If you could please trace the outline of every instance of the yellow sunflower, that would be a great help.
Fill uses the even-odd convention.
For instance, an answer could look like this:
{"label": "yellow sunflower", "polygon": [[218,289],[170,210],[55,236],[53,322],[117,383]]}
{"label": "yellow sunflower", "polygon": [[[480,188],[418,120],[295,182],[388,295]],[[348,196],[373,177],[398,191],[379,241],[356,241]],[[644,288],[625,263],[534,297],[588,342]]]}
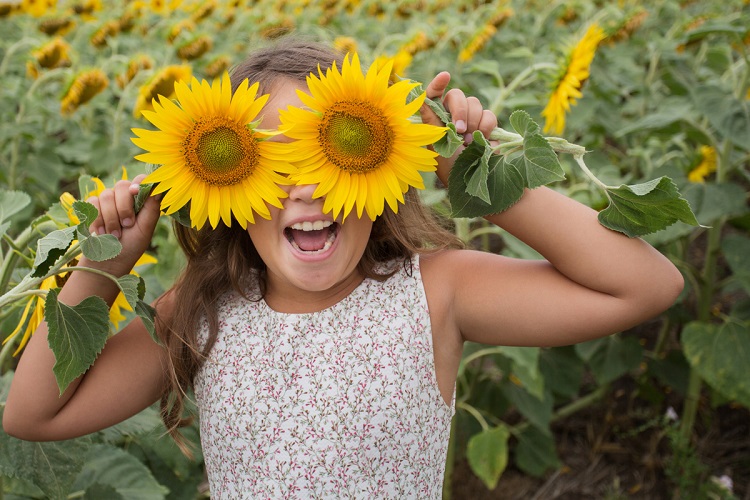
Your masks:
{"label": "yellow sunflower", "polygon": [[699,164],[688,173],[688,181],[695,183],[704,183],[706,178],[717,169],[717,154],[715,149],[711,146],[703,145],[700,149],[701,160]]}
{"label": "yellow sunflower", "polygon": [[355,205],[360,218],[364,210],[372,220],[383,213],[385,202],[395,212],[409,187],[425,188],[420,171],[435,171],[437,153],[422,147],[434,143],[444,135],[446,128],[410,122],[409,117],[418,111],[425,98],[424,93],[410,102],[406,102],[409,92],[419,84],[404,80],[388,86],[392,63],[380,68],[372,64],[366,75],[361,70],[358,55],[345,57],[340,73],[335,63],[318,77],[312,74],[306,79],[310,94],[298,90],[298,95],[307,109],[292,107],[280,111],[281,122],[287,136],[295,140],[293,161],[300,170],[289,178],[299,184],[317,184],[314,197],[325,197],[324,212],[332,211],[334,218],[342,212],[345,219]]}
{"label": "yellow sunflower", "polygon": [[61,115],[68,116],[72,114],[81,106],[85,104],[108,87],[109,81],[104,72],[98,69],[94,69],[80,72],[71,83],[61,101]]}
{"label": "yellow sunflower", "polygon": [[163,96],[169,99],[174,96],[175,82],[189,80],[192,76],[192,68],[188,65],[170,65],[165,67],[151,78],[148,82],[141,87],[133,111],[133,116],[137,118],[141,116],[144,110],[153,110],[152,105],[153,101],[159,96]]}
{"label": "yellow sunflower", "polygon": [[576,104],[576,99],[583,97],[580,89],[589,76],[589,71],[599,43],[606,38],[604,31],[596,24],[592,24],[570,54],[569,60],[550,97],[547,105],[541,114],[545,119],[544,132],[562,133],[565,126],[565,114],[569,111],[571,106]]}
{"label": "yellow sunflower", "polygon": [[190,202],[190,218],[193,226],[200,229],[208,219],[212,227],[216,228],[220,219],[229,227],[233,216],[244,229],[248,221],[254,223],[253,211],[266,219],[271,218],[267,203],[282,209],[281,200],[288,195],[279,185],[291,183],[283,174],[290,174],[295,170],[286,160],[290,147],[286,143],[265,141],[272,133],[259,130],[253,122],[267,100],[267,95],[256,98],[258,83],[248,86],[247,79],[232,93],[229,75],[225,72],[223,77],[212,84],[193,78],[190,87],[184,82],[175,83],[178,104],[162,97],[159,103],[154,100],[154,112],[144,111],[144,116],[160,130],[132,129],[138,137],[132,139],[135,144],[149,152],[136,156],[137,160],[162,166],[145,178],[143,183],[158,183],[152,194],[167,192],[160,205],[170,215]]}
{"label": "yellow sunflower", "polygon": [[[23,330],[23,334],[20,343],[13,355],[16,356],[22,351],[31,336],[44,318],[44,311],[45,297],[40,297],[32,296],[27,302],[17,327],[3,340],[2,344],[4,345],[13,339]],[[58,286],[56,276],[51,276],[42,281],[39,287],[40,290],[49,290]]]}

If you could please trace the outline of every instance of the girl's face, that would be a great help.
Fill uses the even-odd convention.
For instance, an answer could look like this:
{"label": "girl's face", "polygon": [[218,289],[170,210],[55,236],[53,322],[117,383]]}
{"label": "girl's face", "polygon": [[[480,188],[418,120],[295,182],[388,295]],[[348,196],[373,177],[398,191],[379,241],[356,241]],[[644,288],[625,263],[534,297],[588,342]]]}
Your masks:
{"label": "girl's face", "polygon": [[[270,207],[271,220],[256,217],[256,224],[248,224],[248,232],[256,248],[267,267],[267,288],[266,301],[276,311],[297,313],[317,311],[331,306],[347,296],[364,278],[356,269],[368,242],[373,223],[364,213],[362,218],[357,218],[355,213],[348,216],[345,223],[333,219],[331,214],[322,214],[324,198],[312,199],[316,185],[283,186],[290,196],[282,201],[284,209]],[[288,105],[303,106],[295,91],[299,88],[305,90],[304,86],[290,80],[276,86],[262,112],[261,129],[276,129],[280,123],[278,109],[285,109]],[[291,141],[286,136],[279,135],[270,140]]]}

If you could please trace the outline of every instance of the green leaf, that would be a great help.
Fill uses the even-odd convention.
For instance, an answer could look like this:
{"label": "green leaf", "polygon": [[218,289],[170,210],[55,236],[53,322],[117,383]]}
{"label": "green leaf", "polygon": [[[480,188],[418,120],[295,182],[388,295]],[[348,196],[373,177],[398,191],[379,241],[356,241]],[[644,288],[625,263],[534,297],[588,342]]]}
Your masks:
{"label": "green leaf", "polygon": [[[466,192],[471,196],[478,197],[487,204],[491,203],[488,187],[489,165],[489,160],[492,154],[492,150],[485,146],[481,157],[477,158],[471,166],[466,171],[463,178],[466,182]],[[479,143],[480,147],[483,144],[488,145],[481,132],[477,131],[474,134],[474,141]]]}
{"label": "green leaf", "polygon": [[612,336],[581,343],[575,346],[577,352],[581,358],[588,362],[594,377],[599,384],[606,384],[638,366],[642,358],[643,349],[636,338],[630,337]]}
{"label": "green leaf", "polygon": [[[67,499],[71,491],[71,487],[84,464],[84,458],[91,445],[90,437],[84,437],[71,440],[50,442],[31,442],[12,438],[0,430],[0,476],[17,478],[36,486],[44,492],[45,498],[56,500]],[[0,419],[5,408],[0,404]]]}
{"label": "green leaf", "polygon": [[528,425],[518,437],[518,443],[515,449],[515,461],[519,468],[528,474],[537,477],[543,476],[546,471],[552,468],[556,468],[561,465],[556,452],[555,442],[553,436],[545,434],[535,427]]}
{"label": "green leaf", "polygon": [[687,201],[683,199],[672,180],[667,177],[661,177],[641,184],[631,185],[622,185],[616,188],[607,186],[607,193],[610,200],[609,206],[600,213],[598,217],[601,224],[610,229],[621,232],[631,237],[640,236],[664,229],[677,221],[681,221],[694,226],[699,225]]}
{"label": "green leaf", "polygon": [[48,293],[45,303],[45,318],[49,327],[48,343],[54,354],[56,361],[53,369],[61,394],[73,380],[82,374],[92,365],[104,346],[109,335],[109,309],[104,301],[100,297],[94,296],[88,297],[75,306],[70,307],[56,300],[60,289],[52,289]]}
{"label": "green leaf", "polygon": [[524,138],[523,154],[507,161],[516,167],[523,177],[525,186],[531,189],[557,181],[563,180],[565,176],[557,156],[552,147],[547,140],[539,134],[532,134]]}
{"label": "green leaf", "polygon": [[750,106],[745,99],[738,99],[733,96],[730,89],[714,84],[699,85],[692,89],[691,95],[695,103],[696,108],[704,115],[711,125],[722,137],[730,140],[736,145],[750,151]]}
{"label": "green leaf", "polygon": [[[448,125],[452,120],[451,116],[440,101],[436,101],[429,98],[425,98],[424,102],[437,116],[445,125]],[[421,86],[412,90],[412,92],[418,92],[417,96],[423,92]]]}
{"label": "green leaf", "polygon": [[539,361],[539,369],[543,376],[545,386],[550,389],[553,393],[561,396],[570,398],[578,393],[582,382],[583,372],[583,364],[572,346],[566,346],[562,347],[557,347],[541,350]]}
{"label": "green leaf", "polygon": [[75,226],[53,231],[36,242],[37,246],[35,260],[33,266],[35,270],[32,274],[33,277],[41,277],[45,275],[53,264],[64,254],[71,244],[75,237],[76,230]]}
{"label": "green leaf", "polygon": [[104,234],[102,235],[90,236],[80,241],[82,253],[90,260],[98,262],[113,258],[119,254],[122,249],[122,245],[118,239],[112,234]]}
{"label": "green leaf", "polygon": [[750,294],[750,259],[747,258],[750,256],[750,238],[742,235],[728,235],[722,241],[721,245],[724,256],[732,272],[733,276],[743,287],[748,294]]}
{"label": "green leaf", "polygon": [[139,296],[139,286],[141,285],[142,279],[134,274],[127,274],[117,279],[118,286],[122,292],[132,309],[136,309],[137,303],[142,297]]}
{"label": "green leaf", "polygon": [[140,184],[138,192],[135,196],[134,205],[134,210],[136,214],[139,213],[152,191],[155,184]]}
{"label": "green leaf", "polygon": [[544,380],[539,369],[539,359],[540,349],[537,347],[525,347],[503,346],[500,349],[499,354],[506,357],[511,360],[511,370],[520,383],[522,387],[539,400],[543,400],[544,396]]}
{"label": "green leaf", "polygon": [[500,477],[506,468],[508,461],[508,440],[510,436],[510,431],[503,423],[494,428],[486,430],[472,436],[468,442],[466,452],[467,459],[472,470],[484,483],[490,491],[495,489]]}
{"label": "green leaf", "polygon": [[458,149],[464,144],[464,138],[457,133],[454,123],[448,123],[447,125],[448,131],[438,141],[433,144],[433,147],[436,152],[443,157],[449,158],[453,156]]}
{"label": "green leaf", "polygon": [[531,117],[526,111],[520,110],[516,110],[510,115],[509,120],[512,126],[517,133],[524,137],[541,133],[540,132],[540,127]]}
{"label": "green leaf", "polygon": [[85,466],[76,480],[75,487],[79,490],[85,490],[94,485],[108,486],[114,489],[125,500],[163,500],[169,491],[157,482],[147,467],[134,456],[119,448],[109,445],[103,444],[93,446],[86,458]]}
{"label": "green leaf", "polygon": [[157,344],[161,345],[161,342],[156,333],[155,324],[156,310],[149,304],[141,300],[136,303],[135,312],[142,321],[144,326]]}
{"label": "green leaf", "polygon": [[526,417],[532,425],[536,426],[539,430],[545,433],[551,433],[549,426],[552,416],[554,401],[549,390],[545,391],[543,399],[540,399],[521,387],[509,381],[502,385],[502,392],[508,400],[514,404],[520,413]]}
{"label": "green leaf", "polygon": [[691,365],[709,385],[722,394],[746,407],[750,407],[750,380],[747,374],[747,368],[750,364],[750,322],[742,322],[732,321],[719,325],[696,321],[687,324],[682,333],[682,342],[685,355]]}
{"label": "green leaf", "polygon": [[30,203],[31,199],[27,193],[20,191],[13,191],[2,189],[0,189],[0,223],[7,221],[15,214],[21,211]]}
{"label": "green leaf", "polygon": [[125,498],[118,493],[114,487],[107,485],[103,485],[96,483],[86,489],[83,500],[99,500],[103,499],[112,500],[122,500]]}
{"label": "green leaf", "polygon": [[88,229],[91,224],[98,216],[99,212],[94,205],[84,201],[76,201],[71,205],[79,221],[78,229],[79,235],[86,236],[91,235]]}
{"label": "green leaf", "polygon": [[[489,145],[485,139],[481,137],[470,144],[459,154],[449,175],[448,194],[451,205],[451,216],[456,217],[479,217],[501,212],[516,203],[523,194],[524,182],[520,173],[514,165],[505,163],[502,156],[491,154],[487,156]],[[486,185],[490,203],[477,196],[472,196],[467,182],[482,166],[482,162],[486,157],[487,163],[487,174]]]}

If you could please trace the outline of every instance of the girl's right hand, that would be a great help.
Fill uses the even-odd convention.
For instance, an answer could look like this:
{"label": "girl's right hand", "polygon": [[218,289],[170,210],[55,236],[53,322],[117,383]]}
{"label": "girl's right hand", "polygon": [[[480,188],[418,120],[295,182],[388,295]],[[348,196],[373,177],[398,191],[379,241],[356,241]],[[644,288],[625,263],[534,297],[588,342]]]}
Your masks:
{"label": "girl's right hand", "polygon": [[[104,190],[99,195],[85,200],[97,208],[99,215],[90,226],[91,232],[98,235],[111,234],[119,239],[123,247],[121,253],[113,259],[98,263],[86,260],[84,265],[105,270],[118,276],[129,273],[133,266],[149,246],[160,214],[159,201],[156,197],[149,196],[137,216],[134,207],[134,202],[141,182],[146,176],[142,174],[135,177],[133,181],[121,180],[116,183],[114,188]],[[85,256],[80,261],[84,262]]]}

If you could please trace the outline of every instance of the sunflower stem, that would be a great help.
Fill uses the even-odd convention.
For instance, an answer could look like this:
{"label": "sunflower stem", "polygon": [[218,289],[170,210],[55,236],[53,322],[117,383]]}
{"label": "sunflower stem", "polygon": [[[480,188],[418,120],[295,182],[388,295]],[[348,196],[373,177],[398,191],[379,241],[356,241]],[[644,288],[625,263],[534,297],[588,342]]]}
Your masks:
{"label": "sunflower stem", "polygon": [[[57,78],[63,74],[64,69],[60,68],[56,68],[51,70],[35,80],[25,95],[21,100],[19,104],[15,122],[17,130],[22,122],[25,112],[25,105],[27,101],[39,86],[43,82]],[[21,134],[17,133],[13,138],[11,145],[11,156],[8,177],[8,188],[14,191],[16,183],[16,172],[19,160],[20,150],[20,142]]]}
{"label": "sunflower stem", "polygon": [[38,39],[27,37],[25,37],[11,45],[6,51],[0,64],[0,77],[4,75],[7,69],[11,56],[18,50],[22,47],[26,45],[33,45],[41,43]]}
{"label": "sunflower stem", "polygon": [[583,159],[583,155],[574,155],[574,158],[578,165],[592,182],[604,191],[608,199],[610,198],[608,190],[608,186],[598,179],[589,169],[586,165]]}
{"label": "sunflower stem", "polygon": [[505,102],[508,96],[512,94],[518,86],[525,82],[526,78],[533,75],[540,70],[549,69],[558,69],[557,65],[545,62],[540,62],[527,67],[522,71],[506,86],[499,91],[489,108],[496,116],[504,107]]}

